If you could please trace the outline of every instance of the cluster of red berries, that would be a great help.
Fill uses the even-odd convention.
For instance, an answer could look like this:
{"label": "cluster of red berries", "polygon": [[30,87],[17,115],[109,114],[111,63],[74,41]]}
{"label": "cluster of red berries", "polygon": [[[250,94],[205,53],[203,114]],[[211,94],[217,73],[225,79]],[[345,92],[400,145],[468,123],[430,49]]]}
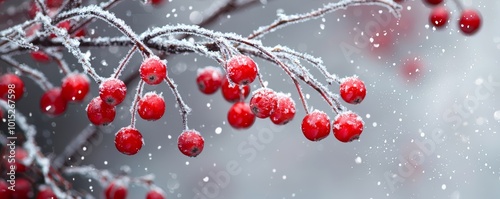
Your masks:
{"label": "cluster of red berries", "polygon": [[[125,184],[118,181],[114,182],[109,183],[109,184],[105,189],[104,196],[105,194],[105,199],[126,199],[128,191],[126,186]],[[165,193],[161,189],[154,187],[147,192],[145,199],[164,199],[166,198]]]}
{"label": "cluster of red berries", "polygon": [[[227,113],[227,119],[229,124],[236,129],[246,129],[251,127],[255,121],[256,117],[261,119],[268,118],[276,125],[283,125],[293,120],[296,112],[295,104],[293,100],[290,96],[280,92],[276,92],[272,89],[263,87],[253,92],[249,103],[244,102],[245,98],[250,94],[250,84],[255,80],[258,74],[256,63],[250,57],[243,55],[238,55],[229,59],[226,65],[227,75],[223,75],[220,69],[210,66],[198,70],[197,79],[196,79],[199,90],[205,94],[213,94],[221,87],[223,97],[229,102],[234,103]],[[363,122],[355,113],[349,112],[343,112],[335,118],[333,131],[337,139],[343,142],[347,142],[357,138],[361,133],[363,129]],[[305,116],[302,123],[302,131],[305,137],[312,141],[318,141],[326,137],[329,133],[331,128],[330,124],[330,120],[326,113],[318,111],[313,111]],[[366,89],[364,83],[357,78],[346,78],[341,85],[340,89],[341,97],[347,102],[353,104],[358,104],[363,100],[366,94]]]}
{"label": "cluster of red berries", "polygon": [[[458,25],[462,33],[466,35],[472,35],[478,31],[481,25],[481,16],[477,10],[471,9],[465,9],[461,11],[460,18],[458,22]],[[424,0],[426,4],[427,4],[433,7],[429,17],[429,21],[434,27],[439,28],[443,28],[449,22],[450,13],[445,6],[442,5],[444,0]]]}

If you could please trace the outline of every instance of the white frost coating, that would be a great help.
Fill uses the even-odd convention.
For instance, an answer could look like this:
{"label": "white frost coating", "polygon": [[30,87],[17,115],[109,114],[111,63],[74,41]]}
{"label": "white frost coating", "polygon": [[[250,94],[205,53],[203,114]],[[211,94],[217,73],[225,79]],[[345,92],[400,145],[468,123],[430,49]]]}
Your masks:
{"label": "white frost coating", "polygon": [[[16,110],[15,112],[16,122],[17,126],[23,131],[25,132],[26,140],[22,147],[26,150],[28,156],[21,162],[25,165],[30,165],[34,163],[40,167],[46,184],[50,186],[58,198],[68,198],[69,196],[58,187],[49,175],[50,167],[50,160],[44,156],[41,152],[39,148],[36,144],[35,139],[36,134],[37,134],[35,126],[28,124],[26,118],[20,112]],[[9,109],[8,104],[4,101],[0,99],[0,105],[5,109]]]}
{"label": "white frost coating", "polygon": [[278,18],[274,22],[267,26],[260,27],[251,35],[247,38],[259,38],[266,34],[286,26],[286,25],[304,22],[313,19],[319,18],[328,13],[330,13],[340,9],[345,9],[350,6],[369,5],[376,5],[383,6],[389,9],[394,16],[398,18],[400,17],[400,11],[402,8],[400,5],[391,0],[345,0],[335,3],[329,3],[318,9],[311,12],[306,13],[302,14],[286,15],[279,11],[277,15]]}

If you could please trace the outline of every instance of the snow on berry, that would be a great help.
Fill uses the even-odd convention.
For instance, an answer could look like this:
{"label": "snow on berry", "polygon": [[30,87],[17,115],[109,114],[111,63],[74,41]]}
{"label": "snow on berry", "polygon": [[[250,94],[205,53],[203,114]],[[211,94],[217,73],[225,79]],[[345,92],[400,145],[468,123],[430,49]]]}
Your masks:
{"label": "snow on berry", "polygon": [[106,187],[105,192],[105,198],[108,199],[126,199],[127,193],[128,192],[126,186],[122,185],[123,184],[117,181],[116,182],[112,182]]}
{"label": "snow on berry", "polygon": [[244,102],[237,102],[230,108],[227,114],[227,118],[228,122],[233,128],[238,129],[246,129],[251,127],[255,121],[255,115],[253,114],[249,104],[248,104]]}
{"label": "snow on berry", "polygon": [[276,92],[273,90],[269,88],[260,88],[253,92],[252,97],[250,100],[250,107],[255,116],[259,118],[266,118],[270,116],[274,108],[274,106],[276,102]]}
{"label": "snow on berry", "polygon": [[104,102],[102,100],[100,97],[96,97],[91,100],[86,108],[87,116],[89,120],[90,121],[95,125],[106,125],[114,121],[115,115],[116,115],[116,111],[114,106],[111,106]]}
{"label": "snow on berry", "polygon": [[0,99],[2,99],[6,101],[8,100],[19,101],[22,97],[24,93],[24,82],[17,75],[10,73],[0,76]]}
{"label": "snow on berry", "polygon": [[199,155],[203,150],[204,146],[204,139],[198,131],[194,130],[185,130],[179,135],[178,140],[178,147],[182,154],[183,154],[189,157],[195,157]]}
{"label": "snow on berry", "polygon": [[333,131],[334,135],[339,141],[344,142],[350,142],[354,140],[358,139],[363,130],[364,124],[361,117],[360,117],[355,113],[350,111],[346,111],[339,114],[335,117],[333,125]]}
{"label": "snow on berry", "polygon": [[341,80],[340,90],[340,94],[343,100],[348,103],[353,104],[358,104],[362,102],[366,95],[366,88],[363,82],[355,76],[353,77],[348,77]]}
{"label": "snow on berry", "polygon": [[159,119],[164,115],[165,111],[165,102],[163,97],[154,92],[148,92],[140,99],[138,103],[138,107],[137,111],[138,111],[140,117],[145,120],[154,121]]}
{"label": "snow on berry", "polygon": [[115,106],[121,103],[122,103],[126,96],[127,90],[127,88],[124,82],[118,79],[114,78],[110,78],[105,80],[101,83],[101,84],[99,88],[99,94],[101,99],[108,104],[112,106]]}
{"label": "snow on berry", "polygon": [[229,102],[235,102],[241,100],[241,97],[245,98],[249,95],[250,91],[250,86],[248,85],[239,85],[235,84],[231,85],[227,78],[223,78],[222,82],[221,91],[222,94],[225,100]]}
{"label": "snow on berry", "polygon": [[449,17],[449,13],[447,9],[443,6],[438,6],[434,8],[433,8],[430,15],[429,20],[431,24],[437,28],[439,28],[443,27],[447,24]]}
{"label": "snow on berry", "polygon": [[481,26],[481,17],[478,11],[473,9],[466,9],[462,11],[460,20],[459,21],[459,26],[461,31],[466,35],[472,35],[478,31]]}
{"label": "snow on berry", "polygon": [[152,56],[150,57],[145,59],[141,65],[139,70],[140,72],[141,79],[150,85],[155,85],[159,84],[166,78],[167,72],[167,67],[165,63],[156,56]]}
{"label": "snow on berry", "polygon": [[56,87],[45,92],[42,96],[40,100],[40,107],[42,112],[49,116],[55,117],[60,115],[64,113],[67,107],[67,100],[64,99],[61,94],[61,88]]}
{"label": "snow on berry", "polygon": [[115,136],[115,146],[119,152],[120,152],[126,155],[133,155],[137,154],[144,144],[143,138],[141,133],[136,129],[129,126],[128,127],[124,127],[119,130]]}
{"label": "snow on berry", "polygon": [[212,94],[214,93],[221,87],[223,76],[221,71],[220,68],[215,67],[211,66],[208,66],[197,70],[197,77],[196,81],[199,89],[202,93],[207,94]]}
{"label": "snow on berry", "polygon": [[289,122],[294,118],[296,111],[295,103],[294,100],[288,95],[280,92],[276,94],[276,99],[275,103],[274,108],[270,116],[271,121],[275,124],[279,125],[283,125],[288,123]]}
{"label": "snow on berry", "polygon": [[72,73],[67,76],[62,80],[61,93],[61,94],[65,100],[72,102],[71,101],[79,102],[83,100],[89,91],[90,89],[90,82],[88,78],[85,74],[79,73]]}
{"label": "snow on berry", "polygon": [[321,140],[325,138],[329,135],[331,127],[330,122],[330,120],[327,114],[321,111],[315,110],[314,111],[308,114],[303,118],[301,126],[304,136],[309,140],[313,141],[317,141]]}
{"label": "snow on berry", "polygon": [[252,83],[255,79],[258,73],[256,63],[250,57],[243,55],[236,55],[238,56],[234,56],[229,59],[226,65],[227,67],[227,71],[229,79],[236,84],[242,85],[246,85]]}

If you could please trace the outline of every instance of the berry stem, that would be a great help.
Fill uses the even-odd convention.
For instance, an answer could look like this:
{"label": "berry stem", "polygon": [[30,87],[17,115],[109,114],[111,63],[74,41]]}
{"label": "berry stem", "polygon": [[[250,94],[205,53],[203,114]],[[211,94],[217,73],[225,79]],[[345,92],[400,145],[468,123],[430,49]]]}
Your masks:
{"label": "berry stem", "polygon": [[121,76],[121,73],[125,68],[130,59],[136,50],[137,48],[138,47],[134,45],[128,52],[125,57],[120,61],[119,66],[114,72],[114,75],[113,73],[112,78],[117,78]]}
{"label": "berry stem", "polygon": [[46,7],[44,2],[41,1],[43,0],[35,0],[35,2],[37,6],[40,10],[42,14],[46,16],[48,15],[47,8],[48,7]]}
{"label": "berry stem", "polygon": [[309,110],[308,107],[307,102],[304,97],[303,94],[302,89],[298,81],[296,80],[298,79],[293,79],[293,81],[299,94],[299,96],[303,105],[303,107],[305,111],[306,114],[309,114]]}
{"label": "berry stem", "polygon": [[130,109],[131,117],[131,125],[129,125],[133,128],[135,128],[136,119],[137,107],[138,103],[141,98],[142,94],[142,92],[145,82],[141,79],[138,84],[136,89],[136,93],[134,97],[134,100],[132,104],[133,104]]}
{"label": "berry stem", "polygon": [[464,10],[464,6],[462,2],[459,0],[453,0],[453,1],[456,5],[458,8],[460,12]]}
{"label": "berry stem", "polygon": [[191,110],[184,101],[177,88],[177,86],[173,80],[168,75],[165,79],[165,81],[169,86],[173,93],[176,99],[180,110],[179,110],[181,115],[184,127],[184,130],[188,130],[188,120],[187,116]]}
{"label": "berry stem", "polygon": [[58,57],[52,54],[49,54],[56,62],[58,66],[63,73],[65,75],[70,74],[68,73],[72,73],[71,72],[66,62],[62,59],[61,59]]}
{"label": "berry stem", "polygon": [[24,64],[21,64],[16,61],[10,57],[8,56],[1,56],[0,59],[1,60],[8,64],[17,69],[35,81],[42,89],[42,90],[47,91],[53,88],[53,86],[47,79],[45,75],[41,72]]}

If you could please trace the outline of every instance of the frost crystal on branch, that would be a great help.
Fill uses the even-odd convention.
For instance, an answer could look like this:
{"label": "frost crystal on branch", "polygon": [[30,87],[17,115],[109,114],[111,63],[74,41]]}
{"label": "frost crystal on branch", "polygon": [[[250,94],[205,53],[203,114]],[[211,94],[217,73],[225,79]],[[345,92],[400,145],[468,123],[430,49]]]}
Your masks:
{"label": "frost crystal on branch", "polygon": [[[201,91],[208,95],[216,92],[221,88],[224,98],[234,104],[228,113],[227,118],[231,126],[238,129],[251,128],[256,118],[267,118],[276,125],[284,125],[297,117],[295,100],[297,96],[307,115],[302,130],[308,140],[319,141],[328,135],[331,121],[326,113],[310,108],[301,86],[308,86],[322,97],[336,115],[333,130],[339,140],[345,142],[358,138],[364,128],[361,118],[343,106],[338,94],[330,89],[333,84],[344,84],[347,80],[329,72],[322,59],[313,55],[297,51],[284,45],[268,46],[260,39],[264,36],[287,26],[319,18],[329,13],[352,6],[371,5],[383,6],[398,17],[401,6],[389,0],[345,0],[329,3],[309,12],[291,15],[279,13],[276,20],[255,30],[246,37],[235,33],[214,31],[205,27],[222,16],[249,6],[268,3],[261,0],[217,0],[195,20],[197,25],[177,24],[150,24],[148,30],[137,34],[130,25],[115,15],[111,8],[125,1],[111,0],[95,5],[79,0],[59,0],[55,2],[44,0],[34,0],[31,8],[34,12],[32,18],[4,30],[0,31],[0,60],[8,65],[7,73],[14,72],[30,78],[46,92],[41,103],[42,111],[53,117],[57,116],[66,109],[67,104],[91,100],[85,111],[92,124],[79,132],[62,152],[54,152],[54,158],[46,157],[35,142],[37,127],[28,124],[26,118],[16,111],[16,122],[27,138],[20,146],[29,154],[21,163],[39,172],[33,179],[37,187],[49,187],[58,198],[92,198],[90,194],[75,190],[66,178],[72,175],[84,176],[98,181],[105,190],[106,197],[115,192],[126,195],[129,185],[139,185],[149,190],[152,195],[160,196],[165,193],[153,183],[154,175],[150,174],[139,177],[129,177],[129,169],[123,169],[118,175],[106,170],[100,170],[92,166],[80,166],[67,163],[73,158],[77,158],[77,151],[111,122],[115,119],[115,111],[128,103],[123,103],[128,91],[135,91],[130,108],[130,125],[123,127],[115,134],[115,146],[119,152],[128,155],[140,154],[145,141],[142,136],[151,136],[147,129],[136,129],[137,113],[144,120],[158,120],[162,118],[169,102],[153,91],[143,95],[144,91],[167,87],[171,90],[181,117],[183,130],[178,133],[178,147],[182,154],[194,158],[202,152],[205,142],[203,134],[188,126],[188,117],[192,110],[187,103],[183,85],[177,85],[168,72],[167,61],[171,55],[189,53],[210,58],[219,66],[210,66],[197,83]],[[99,67],[91,64],[95,55],[94,48],[122,47],[126,54],[118,63],[113,63],[113,72],[104,78]],[[269,66],[279,67],[294,85],[297,91],[289,94],[273,90],[261,73]],[[52,80],[39,69],[28,65],[16,57],[28,55],[45,67],[57,66],[65,81]],[[121,34],[111,36],[87,36],[84,30],[97,19],[102,20]],[[138,70],[133,69],[131,76],[123,77],[131,68],[130,63],[136,50],[141,53],[143,62]],[[87,74],[99,87],[99,94],[86,98],[89,84]],[[0,98],[6,94],[5,86],[11,84],[10,80],[0,78]],[[249,101],[245,102],[250,93],[251,85],[257,78],[260,86]],[[144,0],[140,2],[132,1],[127,3],[160,5],[161,1]],[[360,93],[358,85],[351,85],[344,93]],[[361,103],[360,96],[350,96],[348,103]],[[321,123],[322,133],[318,135],[314,134],[315,123]],[[77,63],[71,63],[63,52],[68,52],[76,58]],[[126,87],[140,77],[135,90]],[[309,68],[320,71],[321,77],[314,77]],[[0,99],[0,107],[7,110],[10,106]],[[269,63],[260,65],[253,59],[261,59]],[[5,148],[6,136],[1,135],[0,140]],[[61,89],[58,85],[62,83],[65,94],[61,94]],[[77,74],[82,76],[67,80]]]}

